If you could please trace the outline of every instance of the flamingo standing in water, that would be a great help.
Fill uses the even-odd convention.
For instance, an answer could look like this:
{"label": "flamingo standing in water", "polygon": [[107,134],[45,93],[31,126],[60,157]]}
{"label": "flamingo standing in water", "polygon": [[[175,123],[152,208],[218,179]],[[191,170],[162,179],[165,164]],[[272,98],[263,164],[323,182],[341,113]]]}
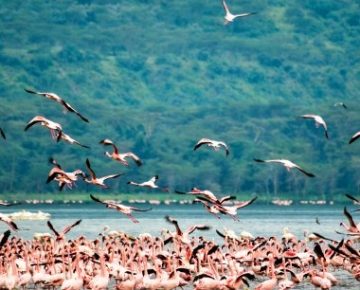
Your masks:
{"label": "flamingo standing in water", "polygon": [[123,153],[119,153],[118,149],[114,143],[109,139],[103,139],[105,140],[101,140],[99,143],[104,145],[107,146],[112,146],[114,151],[111,153],[110,153],[106,151],[105,154],[107,156],[121,163],[126,166],[128,166],[129,165],[126,159],[126,158],[130,158],[134,160],[137,165],[140,166],[142,165],[142,161],[141,160],[138,156],[131,152]]}
{"label": "flamingo standing in water", "polygon": [[225,20],[224,23],[225,25],[229,23],[234,21],[236,18],[245,17],[256,14],[255,12],[246,13],[238,14],[232,14],[229,9],[225,0],[222,0],[222,4],[225,11],[225,17],[224,15]]}
{"label": "flamingo standing in water", "polygon": [[74,113],[80,117],[83,121],[88,122],[89,122],[87,118],[86,118],[76,110],[68,103],[61,98],[61,97],[54,93],[50,92],[39,92],[28,89],[23,89],[27,92],[33,94],[39,95],[51,100],[52,100],[62,105],[65,110],[70,112]]}
{"label": "flamingo standing in water", "polygon": [[120,212],[121,212],[130,218],[132,222],[137,223],[139,223],[139,221],[134,218],[131,214],[134,211],[141,212],[145,212],[151,210],[151,208],[145,209],[141,209],[136,207],[121,205],[123,204],[119,204],[112,202],[102,201],[94,196],[92,195],[90,195],[91,199],[99,203],[105,204],[107,208],[109,208],[114,209]]}

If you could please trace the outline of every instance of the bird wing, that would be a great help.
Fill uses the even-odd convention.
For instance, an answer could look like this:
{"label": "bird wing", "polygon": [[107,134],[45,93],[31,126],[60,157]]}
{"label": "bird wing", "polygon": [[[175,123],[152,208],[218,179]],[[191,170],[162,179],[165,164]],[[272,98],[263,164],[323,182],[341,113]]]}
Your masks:
{"label": "bird wing", "polygon": [[349,142],[349,144],[350,144],[357,140],[360,136],[360,130],[359,132],[355,133],[351,138]]}
{"label": "bird wing", "polygon": [[227,236],[221,232],[220,231],[216,229],[216,232],[220,237],[224,238]]}
{"label": "bird wing", "polygon": [[344,214],[348,220],[351,227],[357,228],[357,226],[354,221],[350,213],[348,212],[346,207],[344,207]]}
{"label": "bird wing", "polygon": [[359,204],[360,204],[360,200],[354,197],[349,194],[345,194],[345,196]]}
{"label": "bird wing", "polygon": [[219,201],[220,204],[222,204],[226,201],[231,200],[235,200],[236,198],[236,196],[226,196],[222,197]]}
{"label": "bird wing", "polygon": [[194,225],[192,226],[187,229],[187,233],[190,234],[194,232],[196,230],[208,230],[212,227],[205,225]]}
{"label": "bird wing", "polygon": [[196,145],[195,145],[193,150],[195,151],[196,150],[200,147],[205,144],[209,144],[212,143],[212,140],[205,138],[203,138],[199,140]]}
{"label": "bird wing", "polygon": [[64,235],[68,233],[71,229],[80,224],[82,220],[80,220],[82,219],[78,220],[74,223],[70,225],[65,228],[64,227],[63,233]]}
{"label": "bird wing", "polygon": [[59,234],[55,229],[50,221],[47,221],[47,224],[51,231],[53,231],[53,232],[57,237],[61,236]]}
{"label": "bird wing", "polygon": [[315,175],[306,171],[299,166],[295,164],[295,168],[297,169],[304,174],[309,177],[315,177]]}
{"label": "bird wing", "polygon": [[180,235],[182,234],[182,232],[178,224],[177,220],[174,219],[169,216],[165,216],[166,221],[168,221],[168,222],[173,224],[175,226],[177,234]]}
{"label": "bird wing", "polygon": [[240,202],[240,203],[236,205],[237,210],[238,209],[251,205],[257,198],[257,196],[256,196],[250,200],[244,202]]}
{"label": "bird wing", "polygon": [[319,257],[317,258],[323,258],[325,261],[326,259],[320,245],[317,243],[315,243],[314,250],[315,254]]}
{"label": "bird wing", "polygon": [[228,156],[230,152],[228,147],[226,143],[224,142],[219,142],[219,145],[224,147],[224,148],[226,152],[226,156]]}
{"label": "bird wing", "polygon": [[60,165],[54,158],[50,157],[49,160],[49,162],[55,166],[56,167],[60,169],[61,169],[61,166]]}
{"label": "bird wing", "polygon": [[68,103],[62,99],[59,100],[61,100],[60,102],[65,108],[71,112],[72,112],[79,116],[83,121],[88,122],[90,121],[86,118],[76,110]]}
{"label": "bird wing", "polygon": [[96,174],[95,173],[91,168],[90,162],[88,158],[86,160],[86,166],[88,170],[89,171],[92,178],[94,179],[96,178]]}
{"label": "bird wing", "polygon": [[229,9],[225,0],[223,0],[222,3],[224,9],[226,13],[230,13]]}
{"label": "bird wing", "polygon": [[0,251],[1,249],[6,243],[11,233],[11,232],[12,231],[8,230],[4,232],[1,239],[0,244]]}
{"label": "bird wing", "polygon": [[4,218],[0,216],[0,220],[6,223],[13,231],[17,231],[18,229],[17,225],[9,218]]}
{"label": "bird wing", "polygon": [[306,115],[302,115],[299,117],[306,119],[314,119],[318,116],[317,115],[309,114],[304,114]]}
{"label": "bird wing", "polygon": [[6,136],[2,128],[0,128],[0,133],[2,137],[2,138],[6,140]]}
{"label": "bird wing", "polygon": [[118,154],[119,153],[118,149],[114,143],[109,139],[104,139],[102,140],[98,143],[105,145],[105,146],[110,145],[113,147],[115,154]]}
{"label": "bird wing", "polygon": [[108,203],[103,201],[102,201],[96,197],[91,194],[90,193],[90,198],[96,202],[103,204],[108,205]]}
{"label": "bird wing", "polygon": [[246,13],[238,14],[234,15],[234,17],[245,17],[250,16],[258,13],[255,12],[250,12]]}
{"label": "bird wing", "polygon": [[99,178],[100,179],[104,181],[105,180],[113,178],[116,178],[122,175],[124,175],[124,173],[118,173],[120,174],[115,174],[109,175]]}
{"label": "bird wing", "polygon": [[134,207],[130,207],[131,209],[131,210],[139,212],[146,212],[152,210],[152,208],[144,208],[146,209]]}
{"label": "bird wing", "polygon": [[124,153],[124,158],[127,158],[128,157],[133,159],[137,165],[137,166],[141,166],[142,165],[142,161],[141,160],[138,156],[131,152],[126,152],[128,153]]}
{"label": "bird wing", "polygon": [[45,117],[37,116],[35,117],[28,122],[24,130],[25,131],[26,131],[32,126],[40,122],[44,122],[48,121],[44,118]]}

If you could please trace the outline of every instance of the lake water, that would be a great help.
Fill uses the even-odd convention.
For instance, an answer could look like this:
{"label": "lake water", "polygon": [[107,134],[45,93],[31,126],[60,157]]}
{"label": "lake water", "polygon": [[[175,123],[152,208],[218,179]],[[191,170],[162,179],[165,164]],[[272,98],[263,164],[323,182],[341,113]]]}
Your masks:
{"label": "lake water", "polygon": [[[106,225],[112,230],[119,230],[134,235],[146,232],[152,235],[159,235],[161,230],[165,228],[173,230],[173,226],[165,221],[164,216],[169,215],[177,219],[181,228],[185,228],[194,224],[207,224],[213,228],[209,231],[199,233],[209,239],[213,239],[220,243],[222,239],[216,234],[215,229],[222,231],[224,227],[239,233],[244,230],[250,232],[255,236],[275,236],[280,237],[283,233],[283,228],[288,227],[290,231],[302,239],[304,231],[317,232],[325,236],[341,239],[340,235],[335,233],[335,229],[342,231],[339,223],[346,220],[343,214],[343,205],[295,205],[284,207],[272,205],[259,205],[255,204],[239,211],[240,222],[235,222],[230,218],[224,216],[219,220],[207,213],[201,205],[185,204],[157,205],[141,204],[135,206],[145,208],[152,207],[152,211],[146,212],[134,213],[134,215],[141,223],[135,224],[122,214],[95,203],[88,204],[24,204],[12,207],[1,208],[1,213],[8,213],[23,210],[34,212],[41,211],[50,213],[52,222],[56,229],[61,229],[78,219],[82,219],[82,223],[67,235],[68,239],[83,235],[89,238],[96,238]],[[16,234],[27,239],[32,237],[35,232],[50,232],[44,220],[37,221],[17,221],[20,231]],[[340,284],[332,289],[360,289],[360,283],[355,280],[347,273],[341,271],[334,274],[341,280]],[[0,223],[0,232],[7,229],[6,224]],[[305,284],[296,289],[306,289],[310,284]],[[360,214],[354,214],[355,221],[360,219]],[[320,225],[314,221],[318,218]]]}

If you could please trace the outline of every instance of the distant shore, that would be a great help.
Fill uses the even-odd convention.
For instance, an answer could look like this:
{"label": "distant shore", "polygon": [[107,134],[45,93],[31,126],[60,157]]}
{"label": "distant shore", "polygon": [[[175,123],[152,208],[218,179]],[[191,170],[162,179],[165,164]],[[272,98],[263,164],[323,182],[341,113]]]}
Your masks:
{"label": "distant shore", "polygon": [[[70,192],[62,192],[60,193],[15,193],[0,194],[0,201],[4,201],[18,203],[36,204],[69,203],[91,203],[90,193]],[[174,204],[191,204],[194,198],[193,196],[187,195],[156,193],[120,193],[116,194],[112,193],[91,193],[103,199],[109,200],[113,200],[117,202],[134,203],[138,203],[163,204],[167,205]],[[293,199],[285,197],[273,197],[257,195],[259,199],[255,200],[257,204],[270,204],[282,206],[301,205],[324,205],[345,204],[349,204],[350,201],[343,195],[330,199],[317,198],[314,196],[310,196],[307,198],[297,199]],[[255,196],[256,194],[244,193],[246,194],[234,194],[237,199],[233,202],[248,200]]]}

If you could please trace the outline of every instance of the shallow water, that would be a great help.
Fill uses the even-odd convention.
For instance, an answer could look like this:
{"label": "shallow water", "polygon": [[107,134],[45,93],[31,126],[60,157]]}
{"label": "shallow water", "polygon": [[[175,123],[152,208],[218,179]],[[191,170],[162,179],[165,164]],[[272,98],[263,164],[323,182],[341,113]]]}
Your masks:
{"label": "shallow water", "polygon": [[[82,219],[82,223],[68,234],[67,238],[74,238],[80,235],[84,235],[89,238],[96,238],[106,225],[112,230],[120,230],[132,235],[136,235],[146,232],[152,235],[159,235],[161,230],[165,228],[173,230],[173,226],[165,221],[164,216],[169,215],[177,219],[182,228],[195,224],[207,224],[213,228],[209,231],[199,233],[202,235],[217,242],[221,242],[221,238],[216,234],[215,229],[222,231],[225,227],[239,233],[244,230],[250,232],[255,236],[274,236],[281,237],[284,227],[288,227],[290,231],[302,239],[304,231],[317,232],[325,236],[340,239],[340,235],[336,234],[335,230],[343,231],[338,224],[346,219],[343,214],[343,206],[337,205],[320,206],[316,205],[296,205],[285,207],[270,205],[259,205],[255,204],[239,211],[240,222],[236,222],[226,216],[219,220],[206,212],[201,205],[182,205],[178,204],[164,205],[157,205],[141,204],[135,206],[144,208],[153,207],[152,211],[133,214],[141,222],[135,225],[125,216],[115,211],[98,204],[89,204],[25,204],[1,209],[1,213],[9,213],[24,210],[35,212],[40,210],[51,214],[51,220],[55,227],[60,229],[78,219]],[[34,221],[17,221],[20,231],[16,234],[27,239],[31,238],[35,232],[50,232],[44,220]],[[337,271],[335,275],[341,283],[331,289],[360,289],[360,283],[352,278],[347,272]],[[313,289],[311,285],[303,284],[295,289]],[[6,224],[0,223],[0,231],[6,230]],[[360,214],[354,214],[355,221],[360,219]],[[320,222],[319,226],[315,221],[316,217]]]}

